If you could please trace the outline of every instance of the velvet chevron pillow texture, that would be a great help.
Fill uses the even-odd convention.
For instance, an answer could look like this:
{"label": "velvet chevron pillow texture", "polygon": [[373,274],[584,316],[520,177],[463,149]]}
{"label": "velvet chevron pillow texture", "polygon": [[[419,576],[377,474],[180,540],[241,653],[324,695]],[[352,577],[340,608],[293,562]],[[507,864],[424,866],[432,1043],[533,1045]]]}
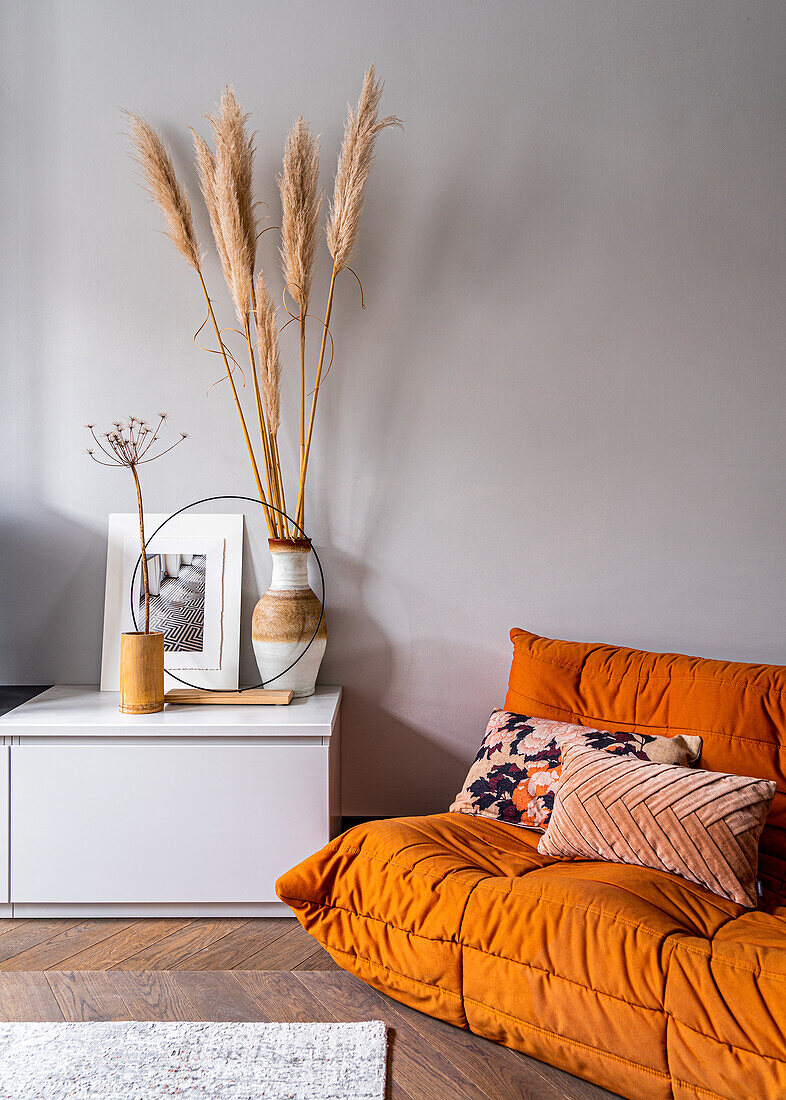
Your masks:
{"label": "velvet chevron pillow texture", "polygon": [[679,735],[669,737],[626,732],[609,732],[547,719],[525,716],[498,709],[492,713],[484,738],[461,791],[449,811],[488,817],[516,825],[542,830],[547,827],[560,777],[562,750],[570,745],[581,744],[620,755],[684,766],[696,765],[701,755],[702,741],[701,737]]}
{"label": "velvet chevron pillow texture", "polygon": [[565,748],[561,779],[548,829],[539,841],[538,850],[545,855],[626,863],[674,873],[744,906],[755,907],[759,838],[777,786],[771,781],[619,757],[583,744]]}

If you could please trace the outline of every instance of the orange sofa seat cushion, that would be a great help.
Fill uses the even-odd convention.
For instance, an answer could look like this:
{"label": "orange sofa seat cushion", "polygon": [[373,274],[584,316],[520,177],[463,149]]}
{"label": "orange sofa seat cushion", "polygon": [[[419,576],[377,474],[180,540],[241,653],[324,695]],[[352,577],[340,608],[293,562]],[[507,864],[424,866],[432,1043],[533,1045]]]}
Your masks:
{"label": "orange sofa seat cushion", "polygon": [[652,653],[602,644],[569,642],[549,639],[518,629],[511,631],[514,653],[505,705],[506,710],[596,727],[611,723],[614,728],[665,735],[694,734],[703,737],[702,768],[776,781],[777,789],[760,844],[765,857],[760,865],[763,878],[769,876],[771,887],[785,892],[786,864],[786,667],[727,662],[669,653]]}
{"label": "orange sofa seat cushion", "polygon": [[[786,1097],[786,907],[772,906],[767,911],[749,912],[724,924],[712,939],[683,937],[676,943],[670,959],[665,1005],[671,1021],[667,1036],[667,1054],[676,1083],[675,1096],[685,1100],[707,1095],[773,1097]],[[766,1076],[762,1082],[761,1067],[766,1064]]]}
{"label": "orange sofa seat cushion", "polygon": [[[700,1085],[687,1042],[693,1028],[710,1044],[736,1044],[745,1051],[747,1073],[762,1100],[782,1098],[780,1043],[767,1034],[766,1012],[775,1020],[786,1018],[786,983],[774,980],[754,1003],[755,1027],[733,1020],[741,1005],[731,999],[713,1031],[701,1017],[700,991],[712,985],[710,953],[725,951],[733,962],[745,963],[744,982],[767,954],[767,967],[786,969],[786,935],[782,918],[762,910],[744,917],[743,907],[666,872],[612,863],[558,861],[537,852],[538,835],[500,822],[456,813],[360,824],[281,877],[276,889],[304,926],[328,950],[338,964],[380,990],[417,1009],[518,1049],[631,1098],[669,1100],[675,1091],[674,1064],[680,1065],[681,1081]],[[759,945],[746,951],[723,931],[736,926],[747,936],[751,917],[759,918]],[[742,987],[715,990],[716,998],[745,993]],[[729,1098],[740,1094],[721,1089],[696,1095]],[[729,984],[739,973],[729,966]]]}

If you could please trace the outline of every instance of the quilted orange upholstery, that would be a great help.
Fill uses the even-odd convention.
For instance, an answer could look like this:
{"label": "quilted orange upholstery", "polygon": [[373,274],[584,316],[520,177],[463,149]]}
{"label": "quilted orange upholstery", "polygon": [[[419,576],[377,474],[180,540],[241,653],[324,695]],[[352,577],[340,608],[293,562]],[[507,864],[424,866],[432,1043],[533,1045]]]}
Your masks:
{"label": "quilted orange upholstery", "polygon": [[513,712],[574,722],[581,725],[667,735],[679,733],[699,734],[703,739],[702,768],[777,781],[778,789],[761,842],[761,851],[772,857],[763,864],[782,890],[786,876],[786,667],[725,662],[674,654],[659,654],[599,644],[587,644],[547,639],[522,630],[511,631],[514,653],[505,708]]}
{"label": "quilted orange upholstery", "polygon": [[[786,1094],[786,905],[773,872],[764,905],[752,912],[680,878],[654,870],[609,863],[560,861],[537,853],[538,834],[480,817],[443,814],[358,825],[282,877],[276,887],[304,926],[344,968],[406,1004],[520,1050],[632,1098],[781,1100]],[[736,665],[707,662],[668,656],[660,667],[655,655],[551,642],[527,634],[528,644],[563,663],[549,662],[545,681],[537,682],[542,652],[526,658],[533,677],[521,673],[519,637],[507,705],[519,709],[512,683],[530,711],[550,716],[544,705],[588,723],[713,734],[709,758],[726,770],[744,752],[746,773],[777,779],[783,791],[780,769],[765,770],[767,752],[774,763],[780,748],[779,702],[761,700],[786,670]],[[697,690],[695,682],[709,675],[714,693],[722,687],[714,673],[734,687],[727,719],[704,699],[698,723],[674,692]],[[594,677],[577,675],[575,665],[586,656],[598,660],[598,675],[606,678],[603,699]],[[675,686],[662,668],[691,672],[690,684]],[[779,870],[781,825],[772,833],[772,866]],[[667,677],[657,689],[641,677],[646,666]],[[723,738],[733,743],[732,757],[721,764]],[[734,738],[751,738],[754,747],[738,749]],[[624,682],[629,669],[640,683],[637,690]],[[606,713],[589,704],[602,701]]]}

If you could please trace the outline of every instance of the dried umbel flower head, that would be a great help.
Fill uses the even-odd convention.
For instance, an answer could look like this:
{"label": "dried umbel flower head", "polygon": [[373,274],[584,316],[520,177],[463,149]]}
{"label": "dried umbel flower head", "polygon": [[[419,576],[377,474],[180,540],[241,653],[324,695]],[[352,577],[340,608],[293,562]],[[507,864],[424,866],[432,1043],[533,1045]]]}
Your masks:
{"label": "dried umbel flower head", "polygon": [[308,123],[300,116],[287,136],[282,172],[278,179],[282,208],[282,231],[280,251],[285,283],[303,315],[307,312],[313,278],[315,257],[318,237],[318,225],[323,195],[319,188],[319,142],[311,133]]}
{"label": "dried umbel flower head", "polygon": [[328,248],[334,260],[335,271],[339,272],[348,267],[356,241],[359,223],[363,207],[364,189],[374,157],[374,147],[377,136],[386,127],[397,126],[403,129],[401,121],[394,116],[378,119],[378,111],[384,84],[376,79],[373,63],[366,72],[359,100],[356,109],[349,105],[342,146],[340,152],[326,231]]}
{"label": "dried umbel flower head", "polygon": [[141,168],[145,187],[165,217],[168,235],[177,249],[190,265],[198,271],[202,262],[193,223],[191,207],[187,191],[178,181],[171,157],[160,136],[147,121],[128,110],[125,114],[130,124],[134,157]]}
{"label": "dried umbel flower head", "polygon": [[160,433],[168,418],[166,413],[158,413],[158,424],[154,428],[141,418],[132,415],[124,422],[117,419],[108,431],[97,434],[95,423],[86,424],[99,453],[92,447],[87,448],[87,454],[96,462],[106,466],[125,467],[130,469],[135,487],[137,499],[144,596],[144,633],[150,633],[150,596],[143,503],[140,481],[137,469],[139,465],[156,460],[176,447],[188,436],[184,431],[176,441],[162,450],[155,446],[160,443]]}
{"label": "dried umbel flower head", "polygon": [[161,432],[168,418],[168,414],[164,412],[158,414],[158,424],[152,428],[147,421],[132,415],[125,421],[114,421],[110,430],[96,434],[96,425],[92,423],[85,425],[103,457],[98,457],[94,448],[88,448],[87,452],[93,460],[103,465],[124,466],[131,468],[156,460],[173,449],[189,436],[181,431],[177,440],[163,449],[156,449],[156,445],[160,443]]}
{"label": "dried umbel flower head", "polygon": [[255,319],[260,368],[260,387],[268,419],[269,429],[272,437],[276,436],[280,423],[280,385],[281,371],[276,320],[276,311],[263,278],[261,271],[256,279]]}

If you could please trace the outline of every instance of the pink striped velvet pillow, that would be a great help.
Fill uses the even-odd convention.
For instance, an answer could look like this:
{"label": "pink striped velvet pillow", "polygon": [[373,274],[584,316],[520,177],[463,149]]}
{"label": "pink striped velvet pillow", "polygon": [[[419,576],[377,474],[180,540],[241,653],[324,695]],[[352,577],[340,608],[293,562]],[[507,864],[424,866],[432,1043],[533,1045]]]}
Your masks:
{"label": "pink striped velvet pillow", "polygon": [[539,841],[539,851],[546,855],[627,863],[675,873],[741,905],[755,907],[759,838],[777,786],[770,781],[615,756],[608,752],[579,745],[564,749],[562,772],[548,829]]}

